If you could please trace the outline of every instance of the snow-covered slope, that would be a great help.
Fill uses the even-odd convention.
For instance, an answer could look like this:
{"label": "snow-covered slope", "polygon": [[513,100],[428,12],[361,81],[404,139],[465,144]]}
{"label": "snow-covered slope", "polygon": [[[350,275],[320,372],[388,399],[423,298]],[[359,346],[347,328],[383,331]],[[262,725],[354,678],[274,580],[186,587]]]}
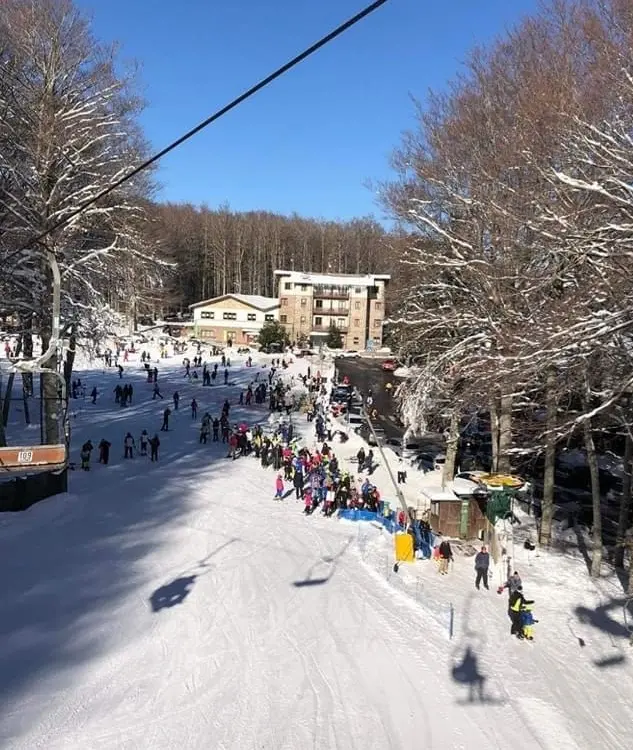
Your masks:
{"label": "snow-covered slope", "polygon": [[[123,410],[113,404],[114,371],[81,373],[87,385],[103,392],[97,405],[74,403],[74,455],[85,438],[112,440],[111,466],[71,473],[71,494],[48,500],[21,514],[0,516],[0,563],[3,579],[0,609],[0,747],[16,750],[137,749],[238,750],[376,750],[518,748],[630,748],[633,742],[631,657],[616,606],[595,609],[595,594],[581,570],[518,557],[528,593],[536,599],[536,641],[526,644],[509,639],[505,597],[473,590],[472,558],[458,555],[450,576],[440,577],[429,561],[392,573],[391,537],[373,526],[302,515],[298,501],[272,502],[274,475],[250,457],[229,461],[221,444],[198,444],[198,425],[186,407],[193,396],[214,415],[227,395],[235,403],[239,386],[205,388],[184,381],[179,358],[158,364],[164,402],[154,401],[136,362],[130,364],[122,382],[135,382],[134,405]],[[162,410],[176,387],[181,394],[181,408],[162,440],[159,464],[121,458],[124,434],[158,430]],[[234,407],[231,421],[268,419],[266,407]],[[235,368],[238,385],[254,377],[256,369]],[[454,636],[449,640],[450,607],[454,611]]]}

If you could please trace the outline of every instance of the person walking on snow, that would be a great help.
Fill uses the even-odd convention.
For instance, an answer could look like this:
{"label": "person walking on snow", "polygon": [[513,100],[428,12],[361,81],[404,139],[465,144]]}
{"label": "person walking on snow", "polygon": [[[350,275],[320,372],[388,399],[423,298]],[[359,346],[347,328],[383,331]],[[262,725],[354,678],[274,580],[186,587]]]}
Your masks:
{"label": "person walking on snow", "polygon": [[450,544],[447,540],[443,540],[439,546],[439,573],[443,575],[448,574],[449,563],[453,558],[452,550]]}
{"label": "person walking on snow", "polygon": [[168,406],[164,411],[163,414],[163,423],[161,427],[161,431],[168,431],[169,429],[169,418],[171,414],[171,411]]}
{"label": "person walking on snow", "polygon": [[157,384],[155,384],[154,387],[152,400],[155,400],[158,396],[163,401],[163,397],[161,393]]}
{"label": "person walking on snow", "polygon": [[482,545],[480,552],[477,553],[474,564],[476,575],[475,586],[478,591],[480,589],[480,585],[483,581],[484,589],[489,590],[488,579],[490,560],[489,554],[486,547]]}
{"label": "person walking on snow", "polygon": [[124,442],[124,459],[130,458],[131,460],[133,457],[133,450],[135,447],[135,442],[130,432],[128,432],[125,437]]}
{"label": "person walking on snow", "polygon": [[197,413],[198,405],[196,400],[194,397],[191,402],[191,415],[193,420],[197,419]]}
{"label": "person walking on snow", "polygon": [[98,395],[97,389],[98,388],[94,387],[91,392],[91,394],[92,404],[96,404],[97,395]]}
{"label": "person walking on snow", "polygon": [[180,397],[178,392],[176,390],[173,395],[174,410],[178,410],[179,401]]}

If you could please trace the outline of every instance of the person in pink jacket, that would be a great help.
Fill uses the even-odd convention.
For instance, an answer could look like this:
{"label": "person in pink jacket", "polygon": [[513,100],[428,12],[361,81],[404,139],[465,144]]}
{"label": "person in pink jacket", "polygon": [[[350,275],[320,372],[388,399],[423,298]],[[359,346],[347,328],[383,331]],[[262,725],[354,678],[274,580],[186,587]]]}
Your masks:
{"label": "person in pink jacket", "polygon": [[274,498],[275,500],[279,500],[283,499],[284,487],[284,482],[283,477],[280,472],[277,476],[275,485],[276,491]]}

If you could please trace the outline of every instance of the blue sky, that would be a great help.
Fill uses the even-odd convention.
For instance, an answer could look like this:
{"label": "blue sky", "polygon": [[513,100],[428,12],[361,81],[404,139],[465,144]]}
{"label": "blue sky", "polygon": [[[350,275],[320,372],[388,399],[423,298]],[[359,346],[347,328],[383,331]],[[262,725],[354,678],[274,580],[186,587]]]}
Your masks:
{"label": "blue sky", "polygon": [[[414,124],[411,96],[424,100],[429,89],[439,90],[458,72],[470,48],[496,37],[537,6],[537,0],[391,0],[374,14],[164,159],[158,174],[162,199],[215,206],[227,201],[234,210],[265,210],[334,219],[373,214],[380,220],[383,212],[366,183],[390,178],[389,155],[399,143],[402,131]],[[366,0],[79,0],[77,5],[91,13],[95,35],[104,40],[120,42],[122,56],[138,61],[147,108],[141,119],[148,138],[157,151],[363,7]]]}

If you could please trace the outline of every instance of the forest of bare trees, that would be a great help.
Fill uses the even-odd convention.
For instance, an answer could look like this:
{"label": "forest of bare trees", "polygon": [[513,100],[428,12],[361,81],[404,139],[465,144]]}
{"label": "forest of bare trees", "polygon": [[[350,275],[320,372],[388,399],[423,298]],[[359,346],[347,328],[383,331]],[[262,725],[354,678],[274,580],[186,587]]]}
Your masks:
{"label": "forest of bare trees", "polygon": [[400,258],[411,279],[407,300],[395,315],[402,351],[413,356],[419,368],[403,389],[403,409],[409,425],[420,427],[439,406],[450,423],[450,413],[474,404],[488,407],[491,416],[495,469],[508,471],[521,454],[538,450],[546,457],[541,543],[549,544],[552,525],[556,452],[571,444],[581,444],[586,452],[594,501],[592,575],[599,575],[601,560],[601,500],[595,443],[598,436],[619,434],[627,446],[615,561],[622,565],[630,516],[630,475],[633,374],[633,263],[633,194],[630,181],[633,170],[633,6],[629,0],[557,0],[490,47],[472,52],[463,75],[419,113],[417,128],[406,136],[393,161],[400,177],[385,188],[385,200],[393,215],[417,235]]}
{"label": "forest of bare trees", "polygon": [[155,206],[154,231],[162,249],[163,257],[173,263],[173,272],[166,276],[167,293],[163,298],[170,308],[185,311],[189,304],[229,292],[234,292],[272,296],[278,294],[274,284],[274,270],[281,268],[308,271],[355,273],[386,272],[393,266],[395,238],[389,237],[382,226],[369,217],[346,222],[322,221],[294,216],[282,216],[262,211],[238,213],[225,206],[215,210],[187,205],[167,204]]}

